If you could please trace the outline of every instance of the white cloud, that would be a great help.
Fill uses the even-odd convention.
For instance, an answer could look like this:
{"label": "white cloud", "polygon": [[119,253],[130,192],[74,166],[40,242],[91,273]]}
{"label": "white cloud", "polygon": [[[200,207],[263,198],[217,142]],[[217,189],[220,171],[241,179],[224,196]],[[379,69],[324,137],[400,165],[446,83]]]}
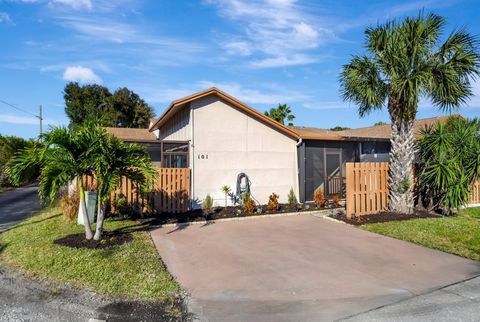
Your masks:
{"label": "white cloud", "polygon": [[91,10],[93,7],[92,1],[90,0],[18,0],[18,1],[26,3],[45,3],[52,7],[59,4],[68,7],[72,8],[76,10],[83,9],[87,9]]}
{"label": "white cloud", "polygon": [[102,82],[101,78],[97,75],[95,73],[92,69],[81,66],[70,66],[65,69],[65,70],[63,74],[63,79],[69,81],[84,83],[100,83]]}
{"label": "white cloud", "polygon": [[308,64],[316,61],[315,57],[305,51],[317,48],[325,42],[336,38],[331,29],[320,26],[318,22],[319,18],[309,14],[307,9],[301,6],[294,0],[254,0],[250,1],[228,0],[208,0],[207,3],[214,5],[218,8],[220,14],[240,26],[243,32],[232,37],[236,40],[231,41],[232,35],[225,35],[222,45],[228,55],[235,54],[245,56],[257,53],[263,56],[251,65],[258,68],[287,66]]}
{"label": "white cloud", "polygon": [[[204,46],[198,43],[180,40],[173,38],[152,35],[149,31],[132,24],[124,23],[114,20],[106,18],[89,18],[69,15],[58,17],[58,21],[61,26],[75,30],[80,34],[93,40],[103,40],[119,44],[129,43],[136,44],[141,44],[157,46],[165,48],[174,48],[179,52],[197,52],[203,50]],[[150,46],[149,50],[154,49]]]}
{"label": "white cloud", "polygon": [[227,54],[230,55],[248,56],[252,54],[252,49],[251,44],[245,41],[231,41],[223,44],[224,49],[225,49]]}
{"label": "white cloud", "polygon": [[314,57],[307,55],[301,54],[297,54],[289,57],[285,56],[279,56],[271,58],[267,58],[253,61],[249,64],[253,67],[264,68],[282,67],[287,66],[304,65],[314,63],[318,61],[318,59]]}
{"label": "white cloud", "polygon": [[93,6],[91,0],[51,0],[50,3],[53,4],[62,4],[66,6],[72,7],[74,9],[80,9],[84,8],[88,9],[92,9]]}
{"label": "white cloud", "polygon": [[212,87],[216,87],[246,103],[255,104],[275,104],[287,102],[296,102],[312,98],[307,94],[293,90],[288,89],[274,85],[275,86],[264,86],[264,88],[260,90],[259,89],[247,88],[237,83],[222,82],[202,81],[198,84],[201,89]]}
{"label": "white cloud", "polygon": [[192,84],[188,84],[180,85],[174,88],[145,87],[143,86],[130,86],[140,93],[149,103],[162,104],[167,104],[175,100],[192,94],[199,91],[212,87],[216,87],[225,92],[246,103],[254,105],[259,104],[265,104],[292,103],[300,102],[306,100],[311,100],[314,98],[309,94],[294,90],[275,84],[260,84],[261,89],[246,87],[238,83],[232,82],[217,82],[205,80]]}
{"label": "white cloud", "polygon": [[0,23],[5,23],[11,25],[15,25],[13,21],[10,17],[6,12],[0,12]]}

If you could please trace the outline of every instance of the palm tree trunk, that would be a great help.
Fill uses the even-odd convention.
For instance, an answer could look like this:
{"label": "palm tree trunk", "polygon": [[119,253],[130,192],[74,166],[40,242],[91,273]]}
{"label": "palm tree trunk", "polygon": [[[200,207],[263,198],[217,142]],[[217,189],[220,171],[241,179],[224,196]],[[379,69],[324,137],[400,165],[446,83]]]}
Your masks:
{"label": "palm tree trunk", "polygon": [[82,204],[82,211],[83,221],[85,229],[85,236],[87,240],[91,240],[93,236],[92,231],[90,225],[87,209],[87,205],[86,204],[84,187],[83,180],[82,176],[78,176],[78,181],[79,195],[80,201]]}
{"label": "palm tree trunk", "polygon": [[413,128],[414,120],[405,121],[401,120],[392,120],[391,133],[390,167],[389,176],[389,210],[408,214],[412,213],[414,205],[414,196],[413,192],[414,184],[413,163],[415,155],[414,144],[414,135]]}
{"label": "palm tree trunk", "polygon": [[103,226],[105,215],[106,208],[106,204],[99,199],[98,207],[97,212],[97,221],[95,234],[93,238],[95,239],[93,240],[100,240],[102,236],[103,232]]}

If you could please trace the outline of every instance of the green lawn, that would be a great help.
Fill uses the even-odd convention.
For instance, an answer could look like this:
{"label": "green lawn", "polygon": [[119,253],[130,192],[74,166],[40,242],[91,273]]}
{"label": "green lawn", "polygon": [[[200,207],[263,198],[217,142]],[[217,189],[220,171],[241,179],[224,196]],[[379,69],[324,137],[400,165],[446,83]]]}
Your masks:
{"label": "green lawn", "polygon": [[109,220],[105,221],[105,231],[132,229],[129,241],[124,244],[93,249],[81,248],[73,248],[58,244],[58,240],[67,236],[83,232],[83,227],[73,224],[65,223],[62,215],[56,207],[45,211],[22,222],[15,227],[0,235],[0,260],[30,275],[47,278],[68,283],[73,286],[88,288],[99,294],[138,300],[147,300],[162,301],[171,299],[179,290],[179,286],[165,268],[154,246],[148,233],[140,229],[137,222],[126,220],[117,221]]}
{"label": "green lawn", "polygon": [[384,223],[370,224],[361,226],[362,229],[429,247],[476,260],[480,260],[480,208],[468,208],[460,211],[457,216],[451,217],[420,219],[415,219],[403,221],[396,221]]}

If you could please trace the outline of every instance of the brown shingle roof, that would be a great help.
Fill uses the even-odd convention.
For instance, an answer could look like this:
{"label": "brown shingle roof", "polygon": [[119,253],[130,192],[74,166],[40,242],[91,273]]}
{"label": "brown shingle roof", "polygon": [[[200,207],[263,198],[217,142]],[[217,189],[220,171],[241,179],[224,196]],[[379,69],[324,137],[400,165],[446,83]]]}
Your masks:
{"label": "brown shingle roof", "polygon": [[[360,140],[364,139],[377,140],[390,140],[391,127],[390,123],[385,125],[381,125],[338,131],[333,131],[316,128],[292,127],[293,130],[297,132],[302,139],[331,140]],[[436,117],[421,119],[417,119],[414,124],[414,131],[416,136],[423,129],[436,123],[445,121],[449,116],[439,116],[441,117]]]}
{"label": "brown shingle roof", "polygon": [[298,139],[298,134],[290,128],[280,123],[275,121],[230,95],[222,91],[215,87],[210,88],[173,101],[166,109],[162,115],[150,127],[150,132],[158,129],[182,107],[193,101],[210,95],[214,95],[242,111],[246,113],[250,116],[262,122],[267,124],[280,132],[293,138]]}
{"label": "brown shingle roof", "polygon": [[132,142],[146,142],[157,141],[156,136],[146,128],[120,128],[106,127],[107,132],[122,140]]}
{"label": "brown shingle roof", "polygon": [[309,127],[305,127],[291,126],[290,128],[297,133],[299,137],[303,139],[330,140],[344,140],[344,139],[340,134],[339,136],[339,131],[333,131],[325,129]]}

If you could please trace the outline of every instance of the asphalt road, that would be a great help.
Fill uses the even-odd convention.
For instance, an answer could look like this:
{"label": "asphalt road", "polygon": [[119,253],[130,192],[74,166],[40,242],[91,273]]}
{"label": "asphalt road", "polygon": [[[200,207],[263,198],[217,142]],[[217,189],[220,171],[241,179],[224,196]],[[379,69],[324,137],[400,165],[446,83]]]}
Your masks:
{"label": "asphalt road", "polygon": [[354,322],[382,322],[386,321],[399,322],[425,322],[456,321],[460,322],[467,321],[480,321],[480,276],[472,279],[459,283],[454,284],[429,293],[418,296],[390,305],[376,309],[350,317],[350,318],[343,321]]}
{"label": "asphalt road", "polygon": [[29,186],[16,189],[11,191],[0,193],[0,233],[6,230],[31,215],[39,211],[42,207],[39,200],[38,193],[38,186]]}

